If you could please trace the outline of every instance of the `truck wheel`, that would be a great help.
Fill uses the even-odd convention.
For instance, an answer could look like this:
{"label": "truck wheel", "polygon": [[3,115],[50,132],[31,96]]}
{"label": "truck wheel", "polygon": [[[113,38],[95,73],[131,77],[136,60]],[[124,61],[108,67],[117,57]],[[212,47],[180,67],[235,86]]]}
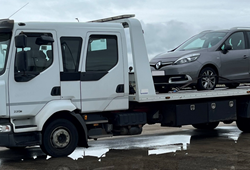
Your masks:
{"label": "truck wheel", "polygon": [[42,140],[41,149],[47,154],[53,157],[57,157],[66,156],[72,153],[75,149],[77,145],[78,141],[78,133],[76,127],[69,121],[65,119],[59,119],[54,121],[47,125],[43,131],[42,136]]}
{"label": "truck wheel", "polygon": [[217,74],[215,70],[213,68],[209,67],[204,67],[206,68],[203,68],[200,72],[198,81],[196,86],[198,90],[212,90],[216,87],[217,81]]}
{"label": "truck wheel", "polygon": [[249,133],[250,131],[250,118],[246,118],[238,117],[236,121],[236,122],[238,129],[242,130],[241,131]]}
{"label": "truck wheel", "polygon": [[193,124],[192,126],[197,129],[210,130],[212,130],[216,128],[219,124],[219,122],[211,122],[209,123],[205,123],[197,124]]}

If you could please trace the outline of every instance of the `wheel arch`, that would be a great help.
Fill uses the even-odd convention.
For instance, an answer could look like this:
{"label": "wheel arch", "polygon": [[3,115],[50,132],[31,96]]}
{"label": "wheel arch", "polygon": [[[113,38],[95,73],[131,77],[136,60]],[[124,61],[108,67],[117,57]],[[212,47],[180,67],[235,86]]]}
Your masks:
{"label": "wheel arch", "polygon": [[201,70],[207,67],[209,67],[215,70],[218,76],[219,76],[219,71],[217,67],[213,64],[207,64],[203,66],[200,70],[198,76],[200,75]]}
{"label": "wheel arch", "polygon": [[42,130],[43,131],[46,127],[49,124],[53,121],[59,119],[65,119],[69,121],[74,124],[76,128],[78,133],[78,146],[87,147],[88,147],[88,144],[87,139],[88,141],[87,134],[87,128],[86,124],[81,115],[73,111],[74,112],[67,111],[63,110],[65,111],[60,111],[55,113],[50,117],[49,118],[44,124]]}
{"label": "wheel arch", "polygon": [[[219,74],[218,70],[216,66],[212,64],[207,64],[205,65],[200,69],[196,83],[196,86],[197,90],[213,90],[216,86],[217,83],[218,85],[219,79]],[[203,75],[202,75],[204,71],[209,70],[207,69],[213,70],[211,71],[216,73],[216,75],[214,74],[213,78],[215,79],[211,80],[210,75],[208,78],[202,79]]]}
{"label": "wheel arch", "polygon": [[78,144],[79,146],[83,146],[87,147],[87,128],[85,122],[76,107],[72,103],[70,100],[56,100],[50,102],[46,104],[42,110],[35,116],[35,123],[37,126],[37,130],[39,131],[43,131],[46,126],[51,122],[59,118],[63,118],[69,120],[75,125],[78,132],[79,139]]}

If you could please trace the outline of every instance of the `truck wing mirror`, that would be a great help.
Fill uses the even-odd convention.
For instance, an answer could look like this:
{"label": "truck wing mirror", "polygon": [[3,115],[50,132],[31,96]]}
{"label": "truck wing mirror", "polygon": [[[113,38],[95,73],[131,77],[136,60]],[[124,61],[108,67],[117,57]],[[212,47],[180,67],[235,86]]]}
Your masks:
{"label": "truck wing mirror", "polygon": [[224,44],[224,49],[222,49],[222,53],[225,54],[230,50],[232,50],[232,46],[228,44]]}
{"label": "truck wing mirror", "polygon": [[54,39],[50,36],[46,35],[42,35],[42,36],[36,39],[36,44],[39,45],[46,45],[50,43],[53,43],[54,41]]}
{"label": "truck wing mirror", "polygon": [[15,44],[16,48],[25,48],[27,45],[27,36],[24,34],[20,34],[16,36],[15,39]]}
{"label": "truck wing mirror", "polygon": [[27,69],[27,63],[26,59],[27,61],[26,55],[26,51],[21,51],[17,53],[16,61],[17,69],[18,71],[25,72]]}

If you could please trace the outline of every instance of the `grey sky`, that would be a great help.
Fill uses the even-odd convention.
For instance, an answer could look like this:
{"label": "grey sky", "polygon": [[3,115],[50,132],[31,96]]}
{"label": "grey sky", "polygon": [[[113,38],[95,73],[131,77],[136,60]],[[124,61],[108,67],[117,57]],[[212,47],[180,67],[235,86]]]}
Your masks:
{"label": "grey sky", "polygon": [[124,14],[135,14],[136,16],[142,23],[145,34],[145,39],[150,59],[155,55],[171,49],[175,47],[193,35],[205,30],[212,29],[226,29],[237,26],[244,27],[250,26],[249,20],[250,16],[250,0],[212,0],[208,1],[196,0],[128,0],[71,0],[73,1],[65,0],[11,0],[0,0],[0,18],[7,18],[29,1],[29,4],[13,16],[10,18],[19,21],[59,21],[76,22],[75,18],[78,18],[81,22],[113,16]]}

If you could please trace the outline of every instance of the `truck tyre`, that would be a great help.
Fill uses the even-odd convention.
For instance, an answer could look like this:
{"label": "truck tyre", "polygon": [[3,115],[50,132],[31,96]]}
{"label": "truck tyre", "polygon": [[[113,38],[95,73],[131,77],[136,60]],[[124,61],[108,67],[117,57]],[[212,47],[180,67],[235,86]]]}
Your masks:
{"label": "truck tyre", "polygon": [[250,118],[246,118],[238,117],[236,121],[236,122],[238,129],[239,129],[244,132],[249,133],[250,131]]}
{"label": "truck tyre", "polygon": [[215,70],[213,68],[209,67],[204,67],[206,68],[203,68],[200,72],[198,81],[196,86],[198,90],[212,90],[216,87],[217,81],[217,74]]}
{"label": "truck tyre", "polygon": [[42,136],[42,140],[41,149],[47,154],[53,157],[57,157],[66,156],[72,153],[75,149],[77,145],[78,141],[78,133],[76,127],[69,121],[65,119],[58,119],[51,122],[47,125],[43,131]]}
{"label": "truck tyre", "polygon": [[193,124],[192,126],[197,129],[210,130],[212,130],[216,128],[219,124],[219,122],[211,122],[209,123],[205,123],[197,124]]}

